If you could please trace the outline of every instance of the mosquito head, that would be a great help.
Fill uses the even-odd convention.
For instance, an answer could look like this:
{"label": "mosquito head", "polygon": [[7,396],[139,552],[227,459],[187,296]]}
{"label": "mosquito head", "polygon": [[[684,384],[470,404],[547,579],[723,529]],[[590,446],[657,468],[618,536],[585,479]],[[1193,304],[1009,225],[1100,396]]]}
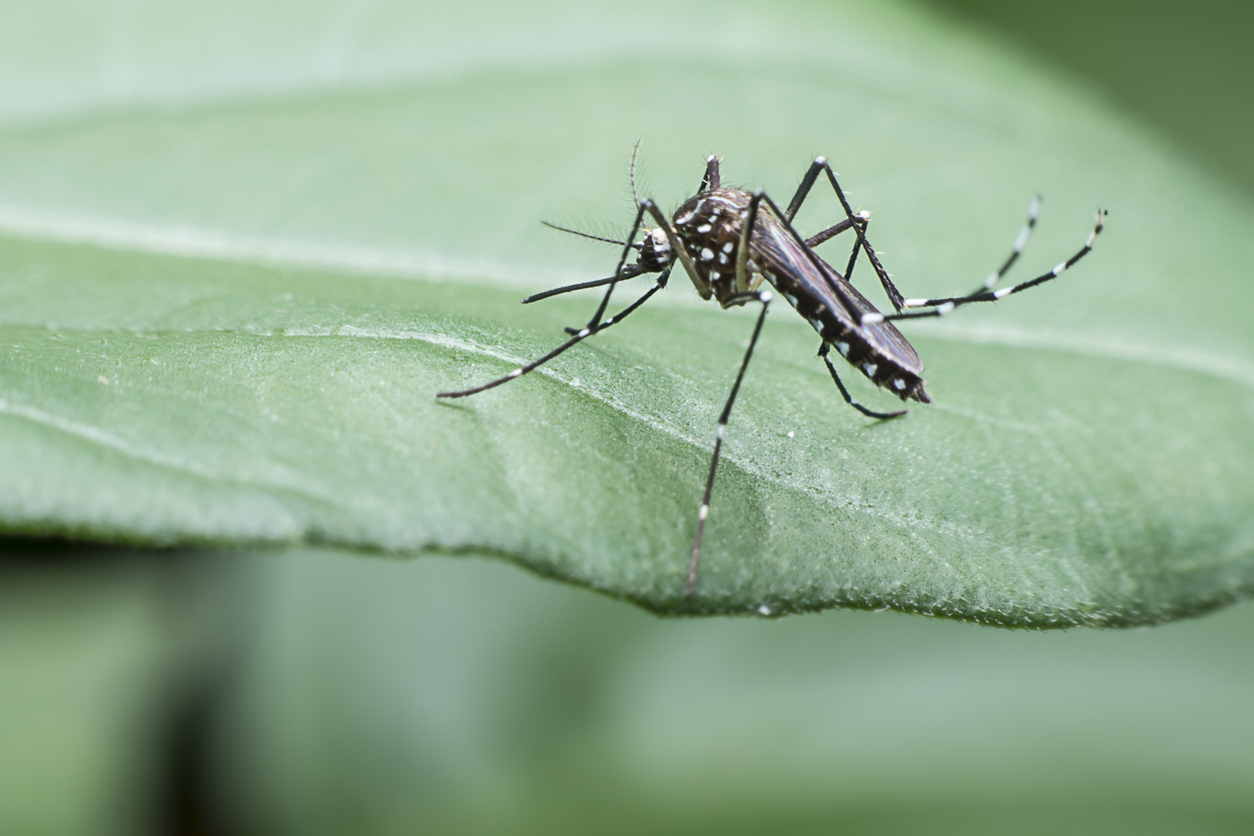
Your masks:
{"label": "mosquito head", "polygon": [[664,230],[660,228],[649,230],[644,230],[644,238],[636,245],[640,254],[637,261],[637,267],[643,272],[653,273],[660,272],[673,263],[676,257]]}

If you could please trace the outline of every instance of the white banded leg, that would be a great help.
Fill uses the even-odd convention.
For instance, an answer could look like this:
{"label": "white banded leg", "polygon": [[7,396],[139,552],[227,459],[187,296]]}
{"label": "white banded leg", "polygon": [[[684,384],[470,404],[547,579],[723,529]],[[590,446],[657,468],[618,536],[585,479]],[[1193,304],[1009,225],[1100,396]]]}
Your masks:
{"label": "white banded leg", "polygon": [[1012,252],[1000,268],[988,277],[981,288],[972,293],[977,293],[981,290],[993,290],[1017,260],[1025,247],[1038,220],[1042,198],[1038,193],[1030,204],[1028,218],[1020,231],[1012,248]]}
{"label": "white banded leg", "polygon": [[530,372],[556,357],[583,340],[616,324],[642,305],[655,293],[666,285],[671,269],[667,268],[659,276],[655,284],[633,303],[623,310],[593,327],[586,327],[574,333],[572,338],[535,361],[515,369],[505,376],[485,384],[465,390],[437,393],[436,398],[459,398],[475,394],[493,388]]}
{"label": "white banded leg", "polygon": [[1040,195],[1036,195],[1030,204],[1028,218],[1020,231],[1012,248],[1012,252],[999,269],[990,274],[981,286],[966,296],[935,300],[919,299],[907,299],[903,301],[903,307],[912,308],[940,305],[952,301],[957,305],[963,300],[977,295],[984,291],[992,291],[1018,259],[1027,243],[1038,220],[1042,199]]}
{"label": "white banded leg", "polygon": [[876,313],[863,315],[862,323],[874,323],[907,319],[944,316],[959,306],[971,303],[996,301],[1055,279],[1090,252],[1103,229],[1105,212],[1098,208],[1095,227],[1090,233],[1084,246],[1067,260],[1058,264],[1050,271],[1020,284],[994,290],[982,288],[968,296],[932,299],[905,299],[905,307],[931,307],[933,310],[902,313],[887,315]]}
{"label": "white banded leg", "polygon": [[729,297],[728,304],[736,304],[745,301],[759,301],[762,307],[734,384],[718,421],[717,434],[706,485],[698,515],[698,523],[691,555],[685,595],[691,597],[695,588],[703,530],[708,516],[713,486],[724,438],[732,409],[748,365],[760,334],[772,295],[769,291],[750,292]]}

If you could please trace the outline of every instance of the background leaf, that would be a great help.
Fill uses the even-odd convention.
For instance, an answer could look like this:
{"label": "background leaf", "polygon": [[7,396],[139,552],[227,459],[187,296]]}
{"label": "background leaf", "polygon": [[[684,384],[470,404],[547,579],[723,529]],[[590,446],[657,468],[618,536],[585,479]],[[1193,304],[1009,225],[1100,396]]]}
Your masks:
{"label": "background leaf", "polygon": [[[102,93],[53,82],[63,109],[32,119],[28,91],[10,80],[9,127],[0,137],[0,340],[3,530],[152,545],[317,542],[371,550],[487,552],[666,611],[779,613],[841,604],[902,609],[1009,625],[1130,624],[1199,612],[1246,592],[1254,566],[1252,410],[1248,208],[1106,114],[1007,57],[974,49],[913,16],[839,8],[725,9],[711,30],[695,5],[674,13],[665,35],[642,50],[648,14],[614,27],[608,7],[555,10],[568,29],[548,36],[539,16],[499,21],[517,55],[491,50],[472,8],[436,20],[395,8],[362,18],[351,47],[333,44],[311,66],[263,43],[281,12],[263,11],[231,75],[209,74],[172,48],[191,28],[136,32],[116,87]],[[1098,252],[1055,286],[930,327],[912,327],[936,404],[881,427],[842,406],[816,360],[814,334],[785,308],[776,309],[738,407],[716,493],[697,601],[681,599],[686,552],[714,423],[752,323],[748,315],[699,307],[678,280],[663,302],[529,379],[458,404],[435,403],[432,393],[492,378],[553,344],[562,326],[585,318],[592,300],[562,300],[520,310],[519,292],[604,273],[614,255],[539,228],[538,219],[596,217],[622,225],[624,157],[642,130],[650,195],[673,205],[696,183],[704,153],[723,153],[728,178],[788,194],[814,152],[834,158],[857,203],[875,210],[874,236],[909,296],[964,290],[1003,256],[1035,191],[1049,199],[1025,269],[1047,269],[1082,243],[1098,202],[1113,210]],[[831,220],[834,202],[824,196],[802,214],[807,229]],[[707,47],[695,54],[672,48],[699,34]]]}

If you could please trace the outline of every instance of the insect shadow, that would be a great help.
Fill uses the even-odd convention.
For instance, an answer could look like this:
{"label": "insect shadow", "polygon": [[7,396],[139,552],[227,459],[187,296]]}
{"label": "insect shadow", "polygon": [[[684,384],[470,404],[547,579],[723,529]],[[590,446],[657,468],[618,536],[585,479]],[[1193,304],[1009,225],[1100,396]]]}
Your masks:
{"label": "insect shadow", "polygon": [[[566,328],[570,338],[550,352],[496,380],[466,390],[438,393],[437,398],[459,398],[482,392],[529,373],[585,339],[622,321],[665,286],[677,261],[704,300],[716,299],[723,309],[755,302],[762,306],[733,385],[718,420],[716,437],[692,546],[685,595],[694,593],[703,534],[722,446],[731,412],[773,297],[762,285],[769,282],[812,326],[822,339],[818,351],[844,401],[867,417],[886,421],[906,414],[906,410],[878,413],[853,400],[829,355],[832,349],[869,380],[905,401],[931,402],[921,376],[923,367],[914,348],[892,323],[899,320],[943,316],[966,304],[995,301],[1053,280],[1086,255],[1103,229],[1104,211],[1098,208],[1095,225],[1082,248],[1048,272],[1010,287],[997,287],[1021,253],[1037,221],[1041,200],[1037,195],[1008,258],[977,289],[965,295],[940,298],[903,298],[868,240],[869,213],[854,213],[829,163],[822,157],[815,158],[785,211],[760,189],[749,192],[721,185],[719,159],[711,155],[696,193],[667,218],[650,199],[638,199],[634,174],[636,153],[633,149],[630,177],[637,212],[628,238],[618,241],[545,223],[559,230],[623,247],[615,272],[610,277],[555,288],[522,299],[524,304],[585,288],[607,287],[593,316],[582,329]],[[846,218],[808,238],[801,237],[791,222],[819,178],[824,175],[838,198]],[[849,282],[857,262],[864,254],[895,312],[882,314]],[[659,274],[653,286],[618,313],[603,319],[617,282],[651,273]],[[823,260],[814,248],[851,229],[856,237],[843,274]],[[627,263],[634,250],[636,262]]]}

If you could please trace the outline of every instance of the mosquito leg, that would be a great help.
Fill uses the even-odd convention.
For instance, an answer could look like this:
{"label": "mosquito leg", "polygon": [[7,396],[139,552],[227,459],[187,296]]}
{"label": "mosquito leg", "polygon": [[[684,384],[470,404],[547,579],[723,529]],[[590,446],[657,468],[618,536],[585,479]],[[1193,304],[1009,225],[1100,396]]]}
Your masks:
{"label": "mosquito leg", "polygon": [[846,214],[847,222],[855,229],[860,244],[870,260],[878,278],[895,309],[901,311],[902,296],[893,283],[889,275],[880,262],[865,233],[865,228],[856,225],[855,219],[864,217],[864,213],[854,213],[830,166],[824,157],[820,156],[814,160],[798,188],[786,212],[780,216],[790,223],[820,175],[825,172]]}
{"label": "mosquito leg", "polygon": [[[735,278],[736,296],[741,296],[749,291],[749,282],[748,257],[753,229],[757,217],[759,205],[764,196],[763,190],[758,189],[752,193],[742,222],[740,239],[738,245],[735,269]],[[730,297],[724,306],[732,303]]]}
{"label": "mosquito leg", "polygon": [[[690,255],[669,221],[652,200],[646,199],[640,203],[640,215],[646,212],[653,218],[657,225],[665,234],[672,251],[676,256],[703,299],[708,300],[712,294],[710,284],[698,273]],[[715,176],[717,176],[717,159],[711,158]]]}
{"label": "mosquito leg", "polygon": [[[870,244],[863,228],[855,225],[854,229],[862,247],[873,267],[879,280],[895,309],[899,312],[903,306],[903,297],[893,283],[890,276],[880,262],[874,249]],[[852,221],[856,217],[833,171],[825,158],[820,156],[812,163],[812,169],[817,168],[825,172],[845,212],[848,219]]]}
{"label": "mosquito leg", "polygon": [[[846,219],[824,230],[805,240],[806,245],[813,248],[838,235],[849,229],[853,226],[853,222]],[[857,216],[857,223],[862,224],[865,231],[865,223],[869,218],[869,213],[865,212],[860,212]]]}
{"label": "mosquito leg", "polygon": [[[640,202],[634,226],[628,241],[636,236],[646,212],[667,237],[668,243],[703,299],[709,299],[712,293],[709,283],[698,274],[690,255],[666,217],[651,200],[645,199]],[[632,265],[625,264],[630,248],[630,244],[625,248],[614,277],[596,283],[608,283],[609,287],[595,316],[583,330],[591,329],[596,330],[596,324],[604,313],[613,288],[618,281],[640,275],[643,271]],[[566,332],[574,335],[581,332],[567,327]],[[566,291],[564,287],[543,295]],[[581,288],[586,285],[575,285],[569,289]],[[717,174],[717,160],[712,163]],[[670,268],[666,269],[667,276]]]}
{"label": "mosquito leg", "polygon": [[[862,233],[850,257],[845,274],[846,281],[850,278],[861,243],[861,238],[865,236],[866,227],[869,220],[869,212],[861,211],[855,216],[849,217],[805,240],[805,246],[813,248],[858,224],[861,228]],[[817,162],[812,164],[789,205],[785,215],[786,219],[790,224],[823,168]]]}
{"label": "mosquito leg", "polygon": [[[847,219],[805,240],[806,247],[813,248],[835,236],[851,228],[854,224]],[[852,281],[852,273],[861,247],[860,240],[855,242],[843,277],[848,281]],[[856,222],[865,233],[869,221],[869,214],[865,211],[858,214]]]}
{"label": "mosquito leg", "polygon": [[962,300],[977,296],[986,291],[992,291],[1018,259],[1026,244],[1037,221],[1041,204],[1041,197],[1037,194],[1030,205],[1028,218],[1018,235],[1009,256],[999,269],[990,274],[983,284],[968,296],[949,299],[926,300],[922,299],[904,299],[901,306],[906,308],[936,306],[952,301],[957,306]]}
{"label": "mosquito leg", "polygon": [[457,398],[472,395],[493,388],[530,372],[551,360],[586,338],[606,329],[619,322],[646,302],[652,295],[665,286],[670,272],[669,268],[660,274],[655,284],[638,299],[622,311],[594,327],[587,327],[575,333],[569,340],[540,358],[511,372],[503,377],[482,385],[466,390],[437,393],[436,398]]}
{"label": "mosquito leg", "polygon": [[970,303],[995,301],[1055,279],[1090,252],[1104,227],[1104,211],[1098,208],[1095,225],[1083,247],[1068,259],[1060,263],[1050,271],[1028,281],[1008,287],[995,290],[982,288],[968,296],[932,299],[905,299],[905,307],[916,308],[931,307],[926,311],[900,313],[893,315],[865,314],[862,321],[871,323],[896,320],[943,316],[958,307]]}
{"label": "mosquito leg", "polygon": [[992,290],[1006,274],[1019,257],[1032,233],[1038,218],[1042,199],[1040,195],[1036,195],[1030,204],[1028,218],[1018,235],[1014,244],[1010,255],[1000,268],[991,274],[985,281],[982,287],[972,293],[978,293],[982,290]]}
{"label": "mosquito leg", "polygon": [[[822,168],[816,160],[808,170],[789,204],[784,217],[791,223],[812,188]],[[850,228],[846,225],[845,229]],[[850,223],[853,221],[848,219]]]}
{"label": "mosquito leg", "polygon": [[[855,241],[847,265],[845,276],[846,281],[852,282],[852,273],[855,266],[860,249],[860,241]],[[858,214],[860,218],[864,218],[860,225],[864,234],[869,223],[869,219],[866,212]]]}
{"label": "mosquito leg", "polygon": [[906,414],[909,410],[902,410],[889,413],[882,413],[871,410],[854,401],[841,380],[829,356],[830,345],[823,341],[818,352],[823,359],[838,389],[847,403],[867,417],[885,420],[895,418]]}
{"label": "mosquito leg", "polygon": [[632,243],[639,231],[646,209],[646,204],[652,205],[650,201],[644,201],[639,206],[630,232],[626,239],[622,253],[611,278],[603,298],[596,311],[583,330],[594,329],[600,321],[608,305],[614,289],[618,281],[624,278],[630,277],[624,269],[628,258],[634,248]]}
{"label": "mosquito leg", "polygon": [[733,406],[750,360],[763,326],[768,307],[772,297],[769,290],[744,294],[738,294],[729,298],[730,303],[735,304],[738,296],[744,296],[746,301],[759,301],[763,306],[757,321],[734,384],[718,421],[717,434],[702,502],[698,514],[698,523],[691,556],[685,596],[692,597],[695,587],[702,536],[709,509],[714,481],[723,441]]}

